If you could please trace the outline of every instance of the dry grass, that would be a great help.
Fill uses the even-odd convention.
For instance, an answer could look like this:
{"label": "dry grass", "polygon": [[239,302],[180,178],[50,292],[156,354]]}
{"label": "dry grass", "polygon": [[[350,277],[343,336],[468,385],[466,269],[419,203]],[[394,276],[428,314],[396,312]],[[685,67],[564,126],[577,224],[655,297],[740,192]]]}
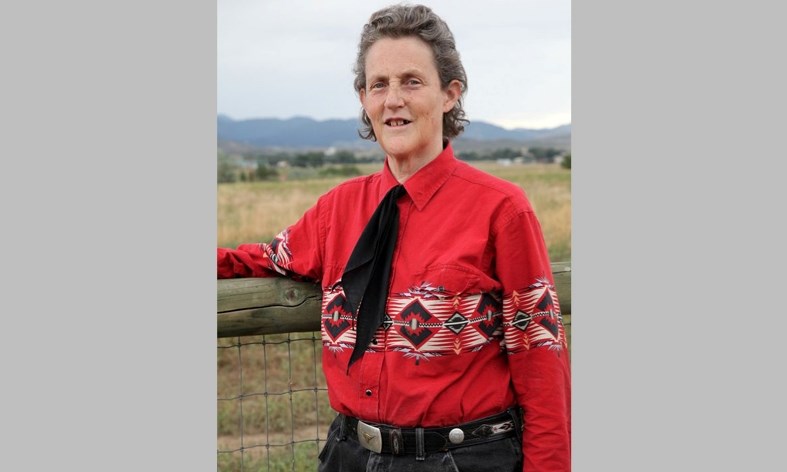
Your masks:
{"label": "dry grass", "polygon": [[[319,196],[341,182],[343,178],[318,178],[320,179],[225,184],[219,185],[217,194],[218,232],[218,245],[224,247],[234,247],[241,243],[268,241],[277,233],[299,219],[307,209],[313,205]],[[536,164],[504,166],[488,162],[472,163],[481,169],[517,184],[525,190],[540,220],[551,258],[554,262],[570,260],[571,252],[571,183],[569,171],[553,164]],[[365,174],[379,170],[379,164],[359,166]]]}
{"label": "dry grass", "polygon": [[340,182],[342,179],[332,178],[282,182],[262,182],[223,184],[219,185],[217,195],[217,231],[218,245],[224,247],[234,247],[241,243],[250,242],[268,241],[278,232],[299,219],[307,209],[313,205],[319,196]]}

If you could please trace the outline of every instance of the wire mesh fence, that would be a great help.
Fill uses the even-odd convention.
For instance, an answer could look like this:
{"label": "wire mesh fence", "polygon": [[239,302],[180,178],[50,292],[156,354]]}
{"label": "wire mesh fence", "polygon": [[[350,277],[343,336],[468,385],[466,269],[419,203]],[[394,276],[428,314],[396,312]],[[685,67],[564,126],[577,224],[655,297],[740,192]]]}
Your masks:
{"label": "wire mesh fence", "polygon": [[218,338],[217,351],[218,369],[217,373],[218,449],[217,463],[219,472],[256,472],[313,471],[316,467],[318,454],[326,438],[327,429],[335,414],[328,404],[327,393],[321,365],[321,340],[318,332]]}

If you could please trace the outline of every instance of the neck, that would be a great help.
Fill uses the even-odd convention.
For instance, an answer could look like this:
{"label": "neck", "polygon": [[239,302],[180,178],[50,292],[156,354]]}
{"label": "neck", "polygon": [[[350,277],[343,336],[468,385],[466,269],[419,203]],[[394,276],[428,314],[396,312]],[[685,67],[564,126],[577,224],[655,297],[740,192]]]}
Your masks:
{"label": "neck", "polygon": [[398,156],[391,154],[387,154],[387,162],[392,174],[401,185],[419,170],[438,157],[443,150],[443,146],[441,142],[439,147],[431,152],[423,154],[421,157],[405,156]]}

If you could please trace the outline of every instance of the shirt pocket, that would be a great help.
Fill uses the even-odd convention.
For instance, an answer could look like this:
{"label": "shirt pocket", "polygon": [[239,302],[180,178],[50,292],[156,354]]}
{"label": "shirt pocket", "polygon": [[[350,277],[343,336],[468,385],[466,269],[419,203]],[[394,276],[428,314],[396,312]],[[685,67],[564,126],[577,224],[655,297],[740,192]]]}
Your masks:
{"label": "shirt pocket", "polygon": [[437,296],[448,297],[476,294],[486,291],[494,290],[493,284],[483,283],[492,279],[475,267],[456,264],[436,264],[428,267],[414,275],[414,286],[431,291]]}
{"label": "shirt pocket", "polygon": [[486,292],[491,293],[499,292],[502,287],[499,281],[477,267],[460,264],[432,264],[423,270],[416,272],[411,282],[413,287],[427,287],[442,296],[465,295],[472,295]]}

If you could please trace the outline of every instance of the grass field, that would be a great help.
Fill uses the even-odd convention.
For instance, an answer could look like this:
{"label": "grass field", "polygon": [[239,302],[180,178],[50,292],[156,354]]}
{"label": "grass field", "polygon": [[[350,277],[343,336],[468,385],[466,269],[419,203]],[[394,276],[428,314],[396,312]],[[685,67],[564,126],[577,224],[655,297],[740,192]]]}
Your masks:
{"label": "grass field", "polygon": [[[218,471],[310,471],[315,469],[316,456],[329,424],[335,414],[328,405],[321,365],[319,333],[293,333],[289,334],[217,339],[217,396],[218,400],[217,445],[220,452],[217,459]],[[219,247],[234,247],[241,243],[268,241],[278,232],[294,222],[325,192],[347,178],[308,178],[282,181],[220,184],[217,193],[218,230],[217,239]],[[491,162],[473,162],[476,167],[517,184],[524,189],[539,218],[552,262],[571,261],[571,171],[552,164],[501,165]],[[382,164],[358,165],[363,174],[377,171]]]}
{"label": "grass field", "polygon": [[[308,208],[314,204],[319,196],[347,178],[334,177],[294,180],[223,184],[218,186],[217,199],[218,228],[217,240],[220,247],[234,247],[241,243],[268,241],[278,232],[296,221]],[[557,262],[571,260],[571,181],[570,171],[554,164],[533,164],[504,166],[491,162],[473,162],[476,167],[517,184],[525,191],[541,223],[551,260]],[[370,173],[378,170],[382,164],[367,164],[358,166],[363,173]]]}

